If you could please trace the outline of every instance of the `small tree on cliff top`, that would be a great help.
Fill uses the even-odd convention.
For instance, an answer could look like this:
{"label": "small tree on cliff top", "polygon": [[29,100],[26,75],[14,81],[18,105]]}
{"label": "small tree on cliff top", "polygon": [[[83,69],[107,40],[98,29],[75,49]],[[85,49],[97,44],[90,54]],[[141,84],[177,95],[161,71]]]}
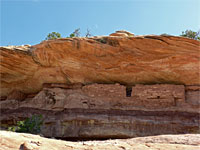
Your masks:
{"label": "small tree on cliff top", "polygon": [[185,32],[184,30],[180,36],[186,37],[197,40],[200,40],[200,30],[197,32],[195,32],[191,30],[186,30]]}
{"label": "small tree on cliff top", "polygon": [[51,32],[53,33],[49,33],[46,38],[46,40],[54,39],[61,38],[61,34],[57,32]]}

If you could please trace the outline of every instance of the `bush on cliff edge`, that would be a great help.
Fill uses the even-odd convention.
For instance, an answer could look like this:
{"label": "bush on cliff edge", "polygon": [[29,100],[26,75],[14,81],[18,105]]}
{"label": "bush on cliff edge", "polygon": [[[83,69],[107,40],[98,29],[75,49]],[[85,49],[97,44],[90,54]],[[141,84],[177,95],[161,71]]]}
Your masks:
{"label": "bush on cliff edge", "polygon": [[185,32],[184,30],[180,36],[186,37],[197,40],[200,40],[200,30],[197,32],[195,32],[191,30],[186,30]]}
{"label": "bush on cliff edge", "polygon": [[61,34],[57,32],[51,32],[53,33],[49,33],[46,38],[46,40],[54,39],[61,38]]}

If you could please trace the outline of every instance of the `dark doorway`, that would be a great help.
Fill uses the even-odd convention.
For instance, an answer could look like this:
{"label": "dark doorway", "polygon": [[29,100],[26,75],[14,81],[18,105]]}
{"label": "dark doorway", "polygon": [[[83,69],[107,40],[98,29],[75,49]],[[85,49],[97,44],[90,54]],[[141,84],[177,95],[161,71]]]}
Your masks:
{"label": "dark doorway", "polygon": [[126,97],[131,97],[132,91],[132,87],[126,87]]}

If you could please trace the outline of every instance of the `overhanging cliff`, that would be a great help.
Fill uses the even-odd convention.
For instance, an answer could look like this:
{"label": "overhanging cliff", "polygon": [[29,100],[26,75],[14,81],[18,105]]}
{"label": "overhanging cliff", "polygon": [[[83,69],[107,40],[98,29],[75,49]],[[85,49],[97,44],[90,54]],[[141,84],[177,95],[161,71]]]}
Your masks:
{"label": "overhanging cliff", "polygon": [[47,137],[54,137],[64,139],[93,139],[124,138],[164,134],[173,134],[200,133],[199,127],[200,85],[200,56],[199,41],[181,37],[169,36],[157,36],[153,35],[145,36],[121,36],[121,32],[119,36],[98,37],[86,38],[69,38],[44,41],[38,45],[30,46],[1,47],[1,71],[1,98],[0,102],[1,112],[0,125],[2,129],[6,129],[10,126],[15,125],[17,121],[22,120],[35,114],[42,114],[44,118],[44,122],[42,128],[42,134]]}
{"label": "overhanging cliff", "polygon": [[148,36],[122,37],[120,36],[96,37],[90,38],[69,38],[44,41],[38,45],[19,47],[0,47],[1,57],[0,67],[1,81],[1,96],[6,96],[11,92],[15,90],[20,91],[27,94],[40,92],[44,83],[65,83],[69,84],[76,83],[88,84],[93,83],[119,83],[125,85],[167,83],[173,84],[194,85],[200,85],[200,74],[199,69],[200,59],[200,42],[195,40],[181,37],[169,36],[160,36],[150,35]]}

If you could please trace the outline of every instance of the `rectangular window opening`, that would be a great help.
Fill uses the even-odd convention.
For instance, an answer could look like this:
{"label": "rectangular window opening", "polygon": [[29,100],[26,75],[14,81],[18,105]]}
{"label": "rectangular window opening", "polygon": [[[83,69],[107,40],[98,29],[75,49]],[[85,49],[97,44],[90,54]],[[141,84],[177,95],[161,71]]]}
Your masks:
{"label": "rectangular window opening", "polygon": [[131,97],[132,91],[132,87],[126,87],[126,97]]}

